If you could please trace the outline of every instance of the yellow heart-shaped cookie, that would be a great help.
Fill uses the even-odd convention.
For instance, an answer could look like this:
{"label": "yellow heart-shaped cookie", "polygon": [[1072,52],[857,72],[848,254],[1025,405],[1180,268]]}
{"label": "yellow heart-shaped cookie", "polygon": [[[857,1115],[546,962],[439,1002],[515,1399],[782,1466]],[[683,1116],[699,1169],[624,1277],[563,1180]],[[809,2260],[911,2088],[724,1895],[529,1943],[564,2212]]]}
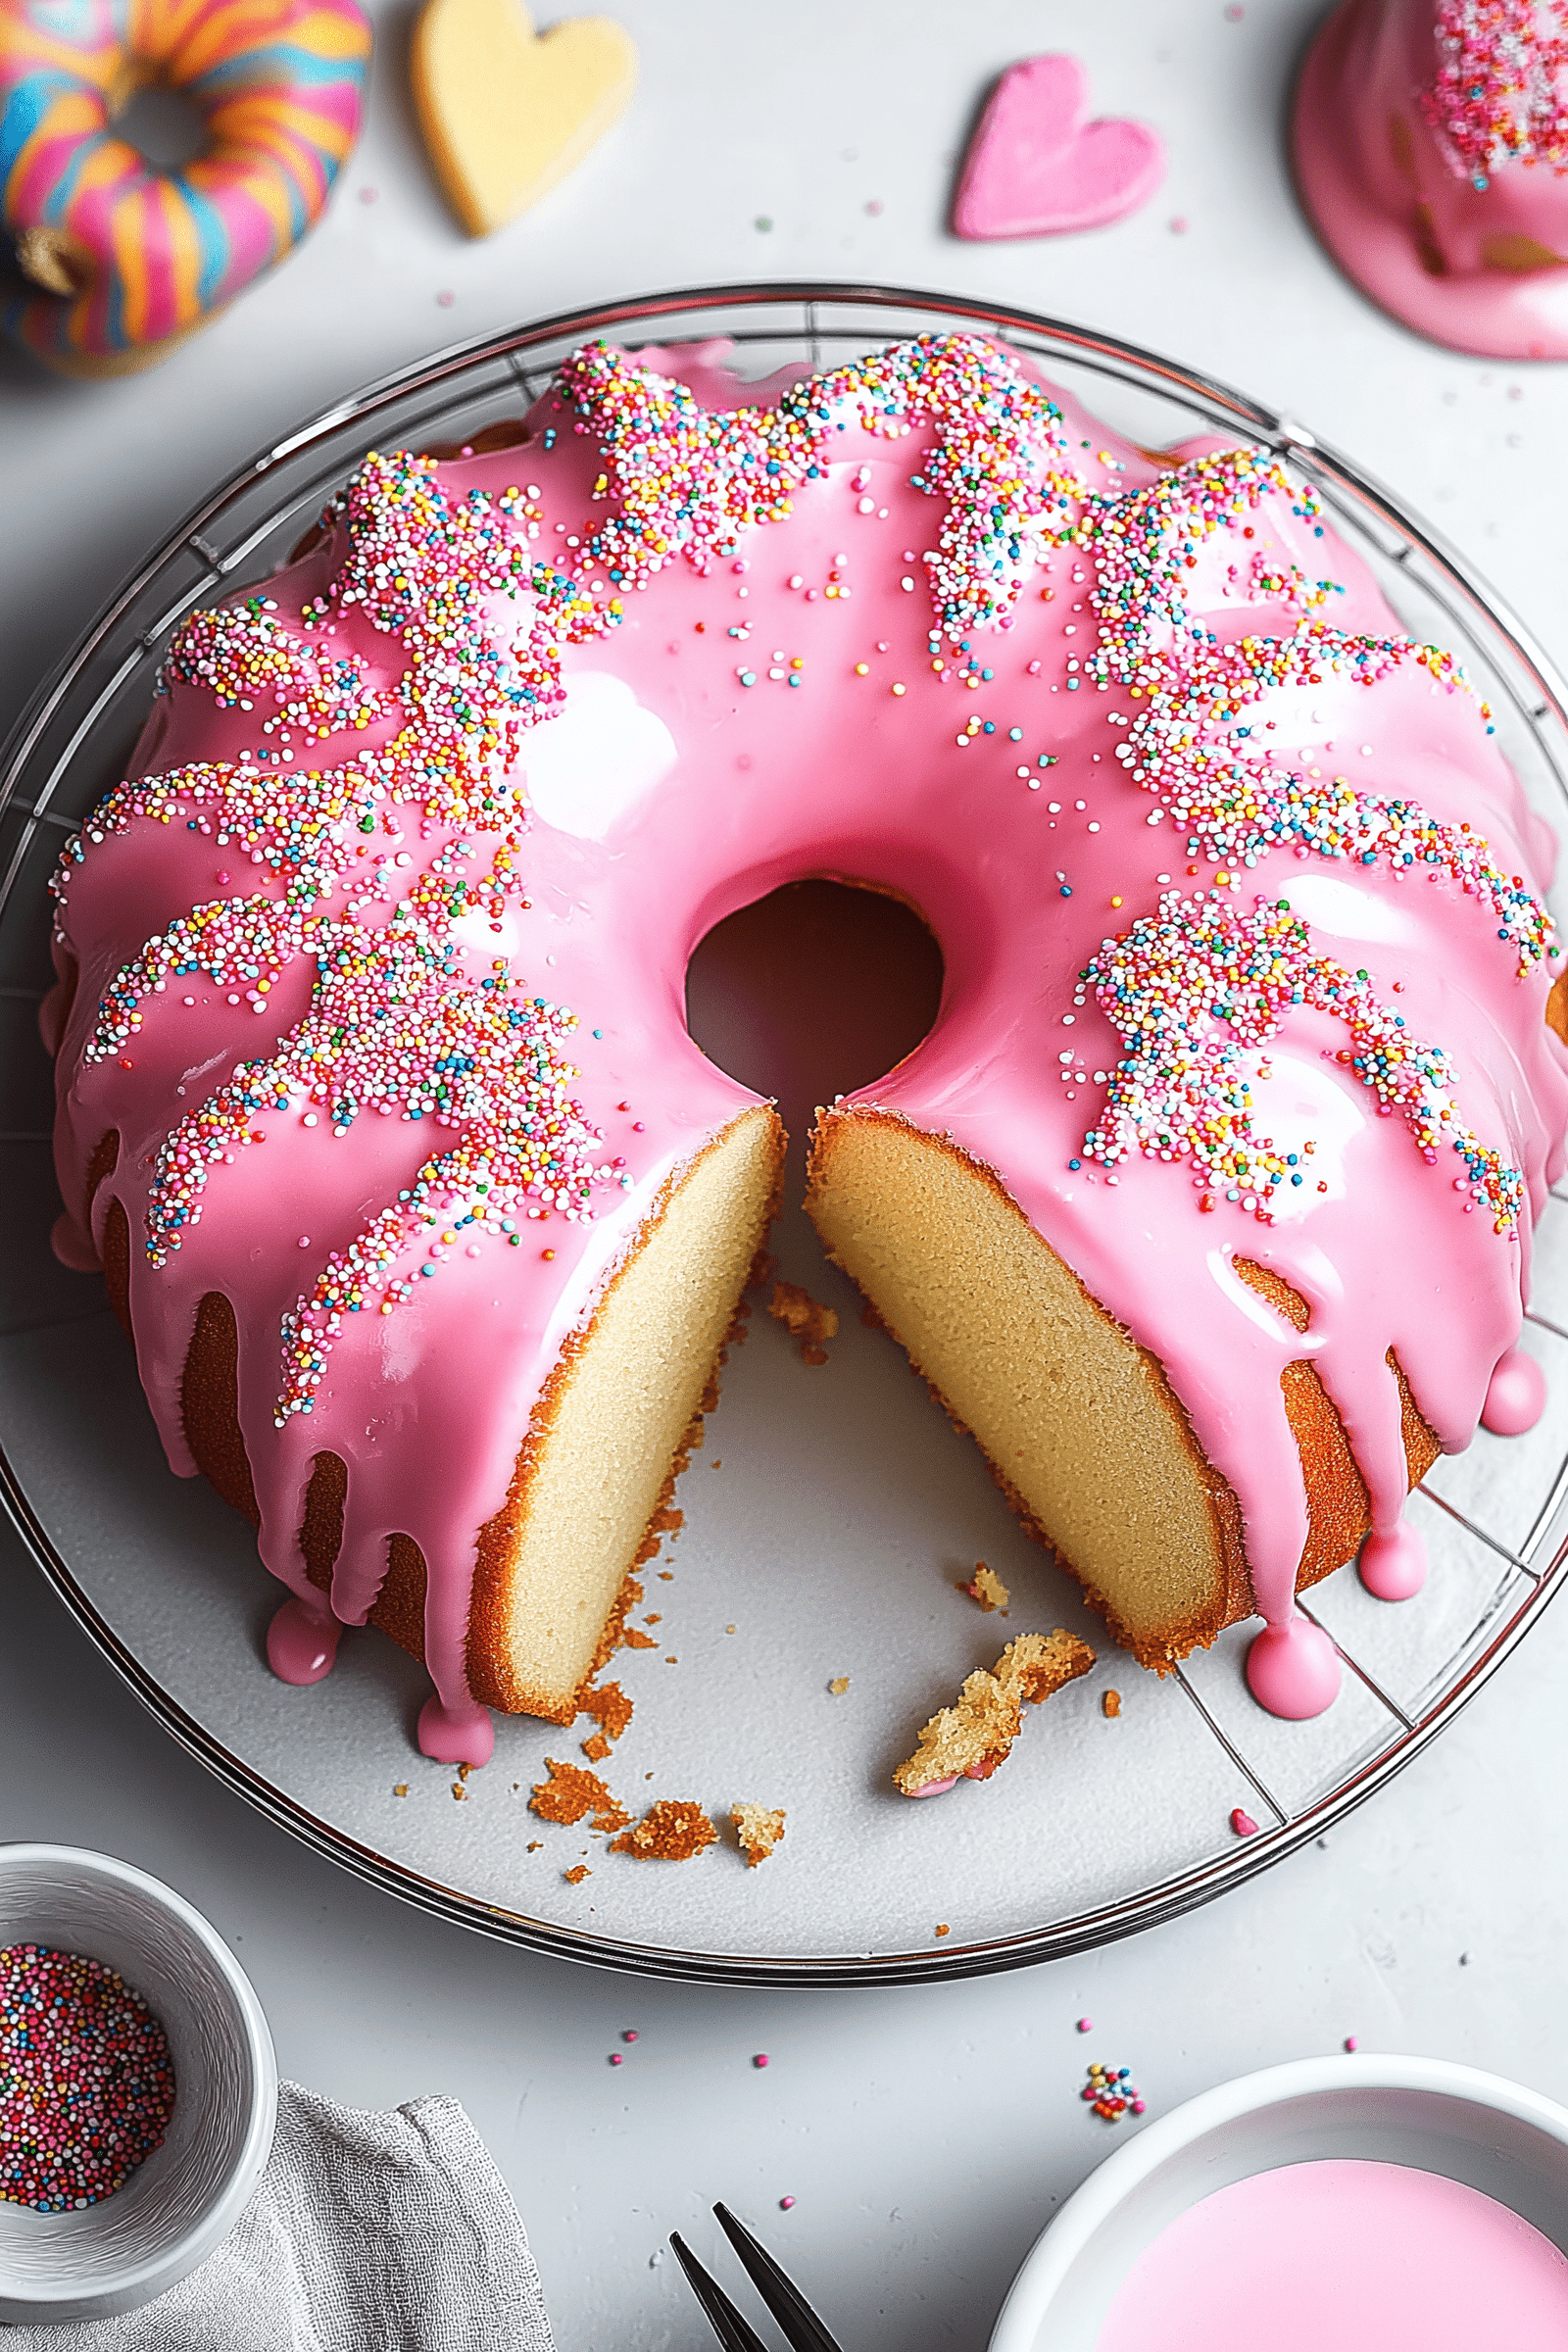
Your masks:
{"label": "yellow heart-shaped cookie", "polygon": [[622,27],[606,18],[569,19],[536,36],[522,0],[427,0],[415,30],[412,61],[413,91],[428,154],[454,210],[470,235],[486,235],[521,214],[578,163],[622,112],[634,86],[637,53]]}

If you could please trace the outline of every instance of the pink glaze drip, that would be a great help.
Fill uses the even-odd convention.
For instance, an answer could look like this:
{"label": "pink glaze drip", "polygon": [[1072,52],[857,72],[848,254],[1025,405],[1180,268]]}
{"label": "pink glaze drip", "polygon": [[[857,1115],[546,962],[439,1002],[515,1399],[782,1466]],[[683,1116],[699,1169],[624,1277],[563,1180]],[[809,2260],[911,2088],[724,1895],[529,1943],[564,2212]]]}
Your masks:
{"label": "pink glaze drip", "polygon": [[[1298,83],[1293,129],[1294,163],[1305,206],[1333,258],[1373,300],[1416,331],[1462,351],[1513,359],[1568,358],[1568,189],[1561,74],[1551,70],[1563,51],[1561,12],[1527,0],[1496,0],[1482,10],[1448,0],[1345,0],[1317,36]],[[1493,63],[1450,77],[1444,71],[1462,62],[1447,39],[1470,17]],[[1496,94],[1520,61],[1535,89],[1536,106]]]}
{"label": "pink glaze drip", "polygon": [[38,1021],[40,1036],[46,1051],[52,1055],[57,1054],[62,1040],[70,1000],[70,993],[63,982],[57,982],[44,996],[38,1006]]}
{"label": "pink glaze drip", "polygon": [[1538,1362],[1517,1348],[1506,1350],[1496,1363],[1488,1386],[1481,1418],[1488,1431],[1498,1436],[1520,1436],[1537,1425],[1547,1401],[1544,1376]]}
{"label": "pink glaze drip", "polygon": [[1097,2338],[1098,2352],[1478,2352],[1478,2347],[1505,2343],[1509,2352],[1557,2352],[1568,2339],[1568,2261],[1554,2244],[1509,2208],[1462,2182],[1405,2166],[1361,2159],[1289,2164],[1223,2186],[1187,2210],[1146,2248],[1121,2280]]}
{"label": "pink glaze drip", "polygon": [[914,1789],[907,1792],[912,1798],[919,1799],[937,1796],[950,1791],[956,1786],[957,1775],[950,1775],[929,1782]]}
{"label": "pink glaze drip", "polygon": [[[907,435],[835,386],[814,479],[806,424],[737,444],[783,449],[788,519],[730,522],[758,482],[674,396],[681,381],[720,413],[744,398],[712,352],[584,357],[577,395],[546,394],[524,448],[429,468],[377,460],[324,546],[267,585],[268,611],[201,616],[177,641],[127,787],[66,853],[56,956],[81,972],[59,1056],[61,1191],[74,1203],[106,1129],[122,1141],[91,1210],[94,1245],[117,1198],[132,1230],[130,1300],[142,1376],[172,1467],[189,1475],[178,1382],[200,1298],[224,1291],[240,1328],[239,1407],[269,1568],[318,1610],[298,1538],[316,1455],[330,1449],[349,1472],[331,1610],[363,1623],[402,1532],[426,1559],[425,1656],[439,1698],[420,1731],[449,1760],[479,1761],[466,1653],[475,1532],[500,1506],[544,1383],[672,1175],[755,1098],[701,1056],[680,1020],[681,980],[694,944],[733,909],[808,874],[873,882],[917,906],[942,943],[948,986],[936,1028],[892,1075],[855,1097],[943,1134],[996,1172],[1025,1216],[1168,1375],[1202,1448],[1235,1491],[1263,1636],[1248,1668],[1262,1702],[1300,1717],[1333,1697],[1334,1651],[1294,1609],[1306,1499],[1279,1382],[1292,1360],[1311,1361],[1347,1427],[1383,1538],[1396,1527],[1407,1482],[1392,1349],[1446,1447],[1469,1442],[1492,1365],[1517,1339],[1533,1217],[1562,1163],[1568,1058],[1543,1019],[1549,978],[1525,803],[1451,663],[1403,638],[1366,574],[1265,456],[1225,460],[1199,444],[1163,468],[1063,399],[1057,422],[1024,370],[966,341],[950,363],[901,362],[936,404]],[[1246,950],[1265,975],[1223,1058],[1218,998],[1188,1032],[1199,1123],[1163,1145],[1156,1081],[1125,1077],[1129,1022],[1113,949],[1143,923],[1182,989]],[[392,1076],[352,978],[399,940],[421,1079]],[[516,1151],[519,1117],[552,1128],[559,1172],[497,1217],[474,1155]],[[638,517],[667,469],[714,535],[698,559],[651,564]],[[444,598],[487,531],[477,601],[432,630],[377,581],[421,576]],[[524,1083],[494,1080],[497,957],[516,1009],[541,999]],[[954,468],[1001,414],[1032,420],[978,506]],[[444,625],[467,657],[461,694],[493,719],[494,738],[450,732]],[[1311,1310],[1300,1333],[1237,1275],[1239,1257],[1277,1272]],[[527,567],[542,552],[580,591],[544,621]],[[343,1024],[318,1020],[330,959]],[[496,700],[496,681],[527,680],[533,706]]]}
{"label": "pink glaze drip", "polygon": [[1246,1662],[1246,1678],[1255,1699],[1268,1711],[1287,1720],[1307,1720],[1325,1711],[1338,1694],[1341,1679],[1339,1660],[1333,1644],[1324,1632],[1293,1607],[1288,1613],[1267,1623],[1249,1647]]}
{"label": "pink glaze drip", "polygon": [[295,1594],[276,1610],[268,1628],[267,1646],[269,1663],[279,1679],[293,1686],[308,1687],[325,1678],[334,1664],[343,1625],[319,1597],[315,1605]]}
{"label": "pink glaze drip", "polygon": [[84,1237],[74,1220],[64,1212],[54,1221],[50,1236],[50,1248],[58,1261],[74,1272],[102,1272],[102,1265],[98,1253],[89,1237]]}
{"label": "pink glaze drip", "polygon": [[1403,1520],[1389,1533],[1371,1533],[1364,1543],[1359,1557],[1359,1575],[1364,1588],[1376,1597],[1389,1602],[1407,1600],[1422,1589],[1428,1573],[1426,1544],[1420,1532]]}
{"label": "pink glaze drip", "polygon": [[432,1694],[420,1710],[417,1726],[417,1743],[422,1753],[441,1763],[481,1766],[489,1761],[494,1749],[494,1727],[488,1709],[471,1702],[449,1707],[438,1694]]}

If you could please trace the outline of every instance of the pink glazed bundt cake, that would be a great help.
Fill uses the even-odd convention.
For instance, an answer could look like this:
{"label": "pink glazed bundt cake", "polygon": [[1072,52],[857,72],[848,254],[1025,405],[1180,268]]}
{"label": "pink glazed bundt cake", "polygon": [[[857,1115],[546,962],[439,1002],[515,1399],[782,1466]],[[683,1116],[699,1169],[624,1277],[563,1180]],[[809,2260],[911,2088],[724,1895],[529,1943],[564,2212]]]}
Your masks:
{"label": "pink glazed bundt cake", "polygon": [[1515,360],[1568,358],[1568,0],[1343,0],[1314,41],[1302,69],[1293,118],[1294,164],[1305,206],[1334,259],[1375,302],[1420,333],[1463,351]]}
{"label": "pink glazed bundt cake", "polygon": [[57,889],[60,1249],[105,1270],[174,1469],[203,1472],[257,1526],[263,1559],[290,1590],[270,1647],[287,1677],[324,1673],[341,1624],[374,1620],[424,1660],[436,1689],[419,1728],[429,1753],[482,1761],[494,1707],[569,1721],[669,1486],[776,1201],[783,1137],[774,1110],[703,1057],[682,1019],[688,956],[717,920],[793,878],[827,875],[897,895],[925,917],[947,961],[937,1025],[894,1072],[820,1115],[808,1200],[824,1243],[1129,1648],[1155,1669],[1258,1611],[1250,1674],[1264,1703],[1299,1715],[1328,1703],[1338,1667],[1294,1595],[1358,1550],[1375,1590],[1410,1590],[1421,1574],[1402,1500],[1438,1451],[1468,1443],[1499,1361],[1514,1370],[1534,1214],[1562,1161],[1568,1080],[1552,930],[1537,895],[1546,843],[1450,658],[1406,636],[1304,487],[1260,449],[1141,452],[982,338],[918,339],[801,382],[742,387],[712,349],[577,352],[507,448],[369,456],[299,561],[176,633],[132,771],[66,849]]}

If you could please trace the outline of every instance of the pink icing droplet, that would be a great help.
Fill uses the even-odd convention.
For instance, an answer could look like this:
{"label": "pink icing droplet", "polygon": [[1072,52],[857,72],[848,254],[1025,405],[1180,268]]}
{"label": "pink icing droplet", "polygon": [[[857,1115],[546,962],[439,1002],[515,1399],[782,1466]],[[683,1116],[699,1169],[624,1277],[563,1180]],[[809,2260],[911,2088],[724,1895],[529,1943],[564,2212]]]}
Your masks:
{"label": "pink icing droplet", "polygon": [[1518,1436],[1533,1428],[1540,1419],[1546,1400],[1545,1380],[1539,1363],[1518,1348],[1510,1348],[1498,1360],[1491,1377],[1481,1417],[1484,1428],[1498,1436]]}
{"label": "pink icing droplet", "polygon": [[295,1594],[285,1601],[272,1617],[268,1631],[267,1649],[270,1665],[279,1680],[297,1687],[307,1687],[321,1681],[332,1669],[342,1628],[338,1620],[323,1608],[315,1607]]}
{"label": "pink icing droplet", "polygon": [[37,1015],[40,1036],[46,1052],[53,1055],[58,1053],[69,1013],[70,993],[62,982],[57,982],[40,1003]]}
{"label": "pink icing droplet", "polygon": [[1239,1838],[1250,1838],[1258,1834],[1259,1824],[1240,1806],[1232,1810],[1229,1818],[1232,1831]]}
{"label": "pink icing droplet", "polygon": [[795,2196],[786,2195],[779,2200],[780,2209],[786,2211],[793,2209],[796,2203]]}
{"label": "pink icing droplet", "polygon": [[617,2052],[610,2054],[609,2063],[612,2067],[620,2067],[623,2063],[622,2054]]}
{"label": "pink icing droplet", "polygon": [[1391,1602],[1409,1598],[1422,1588],[1428,1571],[1425,1542],[1418,1531],[1401,1520],[1390,1533],[1369,1535],[1362,1547],[1359,1563],[1360,1580],[1367,1591],[1379,1598]]}
{"label": "pink icing droplet", "polygon": [[1352,2034],[1345,2037],[1344,2048],[1347,2053],[1354,2053],[1358,2048],[1358,2037]]}
{"label": "pink icing droplet", "polygon": [[1093,2030],[1093,2020],[1086,2015],[1077,2021],[1076,2031],[1082,2034],[1086,2034]]}
{"label": "pink icing droplet", "polygon": [[1305,1720],[1319,1715],[1333,1703],[1341,1685],[1338,1655],[1325,1633],[1297,1611],[1283,1623],[1266,1625],[1253,1641],[1248,1653],[1245,1672],[1253,1696],[1265,1710],[1288,1721]]}
{"label": "pink icing droplet", "polygon": [[753,2060],[754,2067],[758,2069],[765,2069],[770,2063],[769,2056],[765,2053],[756,2053]]}
{"label": "pink icing droplet", "polygon": [[481,1766],[490,1760],[494,1745],[494,1727],[487,1709],[471,1700],[455,1707],[447,1706],[438,1693],[433,1693],[420,1710],[416,1731],[417,1745],[423,1754],[438,1762]]}
{"label": "pink icing droplet", "polygon": [[55,1221],[50,1234],[51,1249],[58,1261],[71,1270],[86,1273],[101,1271],[101,1261],[89,1239],[84,1240],[74,1219],[64,1211]]}

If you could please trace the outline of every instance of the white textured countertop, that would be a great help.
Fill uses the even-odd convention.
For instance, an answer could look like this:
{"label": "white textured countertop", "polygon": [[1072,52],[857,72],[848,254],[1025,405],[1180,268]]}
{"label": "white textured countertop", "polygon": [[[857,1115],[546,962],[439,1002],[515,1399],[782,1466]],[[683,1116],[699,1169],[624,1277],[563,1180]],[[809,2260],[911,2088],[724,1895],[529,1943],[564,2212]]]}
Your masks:
{"label": "white textured countertop", "polygon": [[[705,2330],[662,2244],[674,2226],[711,2255],[715,2197],[760,2225],[854,2352],[982,2346],[1013,2269],[1053,2208],[1113,2140],[1075,2099],[1087,2057],[1130,2065],[1154,2113],[1235,2072],[1342,2043],[1423,2050],[1496,2069],[1568,2099],[1568,2041],[1554,2000],[1568,1912],[1549,1801],[1568,1764],[1563,1689],[1568,1614],[1552,1611],[1458,1724],[1358,1817],[1249,1887],[1184,1922],[1077,1962],[942,1987],[784,1994],[664,1986],[536,1960],[412,1913],[288,1841],[179,1752],[99,1661],[5,1534],[6,1634],[0,1648],[0,1836],[74,1839],[126,1856],[175,1884],[231,1938],[268,2007],[284,2072],[339,2099],[385,2106],[433,2089],[460,2095],[514,2186],[538,2256],[562,2352],[701,2345]],[[130,564],[219,477],[319,406],[442,343],[623,293],[765,276],[846,278],[997,297],[1145,342],[1289,411],[1436,520],[1562,659],[1568,656],[1568,374],[1470,361],[1423,345],[1364,306],[1324,260],[1293,204],[1278,132],[1292,68],[1315,11],[1276,0],[1120,0],[1096,14],[998,0],[971,12],[911,0],[901,11],[803,0],[786,13],[702,0],[622,0],[644,71],[632,111],[581,170],[514,229],[472,245],[453,227],[423,167],[405,88],[406,11],[381,8],[368,130],[324,222],[293,259],[156,372],[117,382],[64,384],[0,357],[0,720],[7,721]],[[1106,232],[1016,245],[963,246],[943,230],[953,164],[987,81],[1010,60],[1056,46],[1085,58],[1100,106],[1154,122],[1171,150],[1167,183],[1143,213]]]}

